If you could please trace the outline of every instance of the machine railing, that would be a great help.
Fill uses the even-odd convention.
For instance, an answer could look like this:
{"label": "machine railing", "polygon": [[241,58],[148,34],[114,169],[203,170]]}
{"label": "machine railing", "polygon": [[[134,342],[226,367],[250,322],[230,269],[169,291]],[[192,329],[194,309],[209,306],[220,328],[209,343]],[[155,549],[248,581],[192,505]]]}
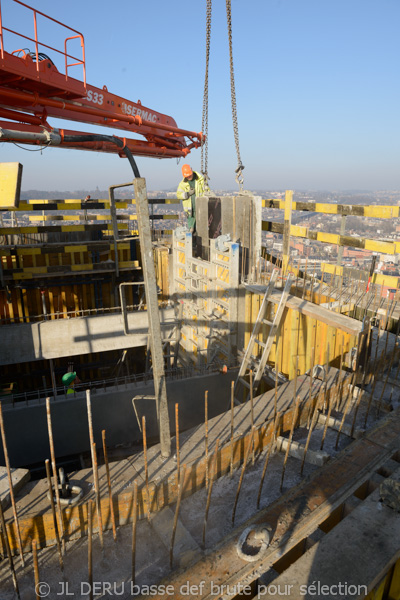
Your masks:
{"label": "machine railing", "polygon": [[[49,49],[63,56],[65,61],[65,76],[68,80],[68,68],[74,66],[81,65],[83,69],[83,81],[85,89],[86,87],[86,73],[84,37],[80,32],[74,29],[19,0],[12,0],[16,3],[33,12],[34,32],[34,39],[28,36],[7,27],[3,23],[1,7],[0,2],[0,50],[2,60],[5,52],[4,41],[4,37],[3,33],[5,31],[25,40],[35,43],[34,55],[36,64],[36,70],[39,71],[40,63],[40,53],[39,46],[45,48]],[[69,36],[64,40],[64,52],[39,40],[38,35],[38,15],[39,15],[77,35]],[[82,51],[82,59],[76,57],[67,53],[67,42],[74,39],[80,39]],[[12,52],[13,55],[21,52],[26,56],[25,49],[20,49]],[[76,62],[68,64],[68,58]]]}
{"label": "machine railing", "polygon": [[[64,386],[57,386],[55,396],[53,388],[45,388],[34,391],[7,394],[0,397],[4,410],[40,404],[44,405],[48,396],[54,401],[72,400],[86,397],[86,390],[90,389],[94,399],[96,393],[115,391],[115,392],[127,390],[133,385],[135,386],[153,381],[152,373],[142,373],[124,376],[85,382],[76,385],[74,393],[67,394],[67,388]],[[190,367],[166,368],[165,372],[167,380],[173,380],[190,378],[194,376],[205,375],[218,371],[218,367],[214,366],[204,367],[199,370],[189,366]]]}

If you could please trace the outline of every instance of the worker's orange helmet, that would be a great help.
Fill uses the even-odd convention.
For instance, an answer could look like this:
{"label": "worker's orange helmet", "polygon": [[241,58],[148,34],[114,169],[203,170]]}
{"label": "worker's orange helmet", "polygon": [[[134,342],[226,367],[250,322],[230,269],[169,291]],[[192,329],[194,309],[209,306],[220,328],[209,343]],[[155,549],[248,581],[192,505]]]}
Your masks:
{"label": "worker's orange helmet", "polygon": [[186,164],[185,163],[182,167],[182,173],[183,177],[190,177],[193,173],[192,169],[191,169],[190,165]]}

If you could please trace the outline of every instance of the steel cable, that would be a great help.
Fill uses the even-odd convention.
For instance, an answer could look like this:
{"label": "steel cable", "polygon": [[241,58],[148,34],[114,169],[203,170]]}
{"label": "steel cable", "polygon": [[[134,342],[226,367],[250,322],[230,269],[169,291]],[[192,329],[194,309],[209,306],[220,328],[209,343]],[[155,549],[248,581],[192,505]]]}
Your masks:
{"label": "steel cable", "polygon": [[212,0],[207,0],[206,27],[206,63],[205,74],[204,91],[203,102],[202,125],[202,132],[203,134],[201,146],[201,171],[205,180],[206,186],[208,183],[208,107],[208,86],[209,64],[210,51],[211,29],[212,5]]}
{"label": "steel cable", "polygon": [[239,185],[239,188],[242,189],[244,180],[242,174],[244,167],[241,160],[239,143],[238,122],[237,118],[236,95],[235,90],[234,67],[233,62],[232,39],[231,7],[231,0],[226,0],[226,6],[227,20],[229,43],[230,67],[231,94],[232,114],[233,126],[238,165],[236,171],[236,180]]}

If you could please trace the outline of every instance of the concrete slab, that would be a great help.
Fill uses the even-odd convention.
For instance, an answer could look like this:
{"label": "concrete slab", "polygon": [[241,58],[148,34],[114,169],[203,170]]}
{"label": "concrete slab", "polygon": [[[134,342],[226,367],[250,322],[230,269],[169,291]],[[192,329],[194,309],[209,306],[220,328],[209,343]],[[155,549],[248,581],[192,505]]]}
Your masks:
{"label": "concrete slab", "polygon": [[[2,327],[2,343],[0,347],[0,363],[4,365],[47,359],[51,359],[142,346],[147,345],[148,331],[148,320],[147,311],[128,312],[128,323],[129,331],[134,333],[125,336],[122,314],[109,314],[69,319],[62,319],[45,321],[38,323],[23,323],[16,325],[6,325]],[[172,331],[175,325],[175,316],[173,308],[159,310],[162,331],[166,335]],[[14,343],[17,335],[19,343]]]}
{"label": "concrete slab", "polygon": [[[185,567],[193,560],[195,556],[201,552],[200,547],[190,533],[185,527],[178,517],[174,545],[174,566]],[[152,516],[150,523],[154,531],[159,537],[169,553],[175,513],[170,507],[166,507]]]}
{"label": "concrete slab", "polygon": [[[11,503],[10,491],[7,474],[7,470],[5,466],[0,466],[0,499],[1,505],[4,511]],[[30,480],[30,471],[26,469],[18,468],[20,469],[11,469],[12,487],[13,487],[14,495]]]}
{"label": "concrete slab", "polygon": [[[352,600],[356,597],[365,597],[388,571],[400,556],[400,513],[380,503],[380,490],[376,490],[352,512],[276,579],[272,583],[281,590],[290,590],[289,597],[309,599],[322,596],[328,600]],[[259,588],[259,596],[266,600],[276,599],[275,588]],[[398,482],[400,481],[400,467],[393,478]]]}

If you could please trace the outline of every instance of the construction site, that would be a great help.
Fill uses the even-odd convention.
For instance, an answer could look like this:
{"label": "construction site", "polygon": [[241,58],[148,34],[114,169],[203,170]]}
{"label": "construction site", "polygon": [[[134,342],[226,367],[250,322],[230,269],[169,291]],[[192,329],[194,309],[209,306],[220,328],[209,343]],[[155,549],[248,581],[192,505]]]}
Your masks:
{"label": "construction site", "polygon": [[[34,23],[34,37],[12,30],[0,11],[0,141],[33,146],[46,145],[118,155],[132,167],[131,181],[110,181],[107,198],[21,199],[23,163],[0,162],[0,365],[0,600],[51,598],[190,598],[215,599],[260,598],[400,600],[400,332],[399,277],[376,271],[379,261],[400,254],[400,242],[346,235],[346,217],[398,225],[400,206],[302,202],[289,189],[277,200],[243,190],[242,165],[238,150],[237,194],[219,196],[207,188],[195,199],[195,231],[187,226],[179,198],[150,198],[135,158],[189,158],[189,152],[201,151],[207,175],[207,94],[201,133],[179,128],[173,118],[87,83],[84,34],[56,21],[66,31],[58,49],[46,43],[45,26],[37,33],[37,19],[53,22],[52,17],[20,1],[14,0]],[[294,239],[338,247],[337,259],[318,263],[293,252]],[[339,235],[292,223],[298,214],[337,215],[342,227]],[[60,129],[50,125],[53,118],[102,127],[102,134]],[[344,266],[342,254],[344,247],[371,253],[363,268]],[[265,248],[265,234],[279,234],[281,252]],[[207,0],[207,47],[211,28],[211,0]],[[280,210],[281,218],[270,220],[271,209]],[[68,50],[75,39],[82,54]],[[227,3],[228,29],[232,44],[229,1]],[[171,204],[172,213],[157,210]]]}

